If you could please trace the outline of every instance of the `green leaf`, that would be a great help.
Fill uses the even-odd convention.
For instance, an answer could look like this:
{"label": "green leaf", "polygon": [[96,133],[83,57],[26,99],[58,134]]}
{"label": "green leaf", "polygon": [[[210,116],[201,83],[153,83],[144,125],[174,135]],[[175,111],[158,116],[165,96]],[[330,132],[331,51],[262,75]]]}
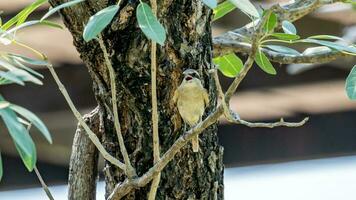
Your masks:
{"label": "green leaf", "polygon": [[17,76],[17,77],[23,81],[27,81],[31,82],[35,84],[42,85],[42,81],[41,81],[37,78],[32,75],[26,71],[21,69],[19,69],[14,66],[13,67],[13,63],[9,63],[2,60],[0,60],[0,66],[1,66],[9,70],[13,74]]}
{"label": "green leaf", "polygon": [[17,54],[8,53],[8,55],[12,57],[21,62],[26,63],[32,65],[42,66],[46,66],[49,65],[49,62],[44,60],[40,60],[31,58]]}
{"label": "green leaf", "polygon": [[162,46],[163,46],[166,39],[166,35],[164,27],[160,24],[156,17],[153,14],[151,9],[148,4],[142,2],[138,5],[136,13],[139,26],[145,35],[150,39],[156,42]]}
{"label": "green leaf", "polygon": [[10,107],[10,103],[7,101],[0,101],[0,109],[3,109],[8,107],[9,105]]}
{"label": "green leaf", "polygon": [[7,31],[0,36],[2,37],[8,35],[9,35],[16,32],[17,31],[26,27],[32,26],[38,24],[40,24],[40,21],[38,20],[34,20],[32,21],[28,21]]}
{"label": "green leaf", "polygon": [[79,3],[85,1],[83,0],[71,0],[73,1],[69,1],[53,8],[48,11],[41,19],[41,21],[42,21],[50,16],[61,9],[72,6]]}
{"label": "green leaf", "polygon": [[271,36],[275,37],[281,40],[290,41],[297,40],[301,37],[299,36],[294,34],[280,33],[272,33]]}
{"label": "green leaf", "polygon": [[264,46],[274,51],[285,54],[292,55],[299,55],[301,54],[297,51],[291,48],[283,46],[277,45],[266,45]]}
{"label": "green leaf", "polygon": [[297,30],[295,26],[290,22],[286,20],[282,21],[282,28],[284,32],[288,34],[292,34],[296,35],[297,34]]}
{"label": "green leaf", "polygon": [[224,1],[224,2],[219,4],[214,10],[214,12],[213,10],[214,16],[213,21],[215,21],[220,18],[224,16],[235,9],[236,9],[235,5],[231,3],[231,2],[227,0],[228,1]]}
{"label": "green leaf", "polygon": [[40,78],[44,78],[45,77],[41,74],[37,72],[29,67],[26,66],[20,62],[20,61],[13,57],[10,57],[10,60],[20,68],[25,70],[30,73]]}
{"label": "green leaf", "polygon": [[15,38],[16,37],[12,34],[8,34],[4,31],[0,29],[0,44],[2,44],[6,46],[11,44]]}
{"label": "green leaf", "polygon": [[8,71],[13,71],[17,70],[17,68],[8,62],[4,60],[1,60],[0,58],[0,66],[2,66],[4,68],[10,70]]}
{"label": "green leaf", "polygon": [[352,69],[346,80],[346,84],[345,87],[348,97],[352,100],[356,100],[356,64]]}
{"label": "green leaf", "polygon": [[109,24],[111,22],[118,11],[119,10],[119,6],[117,5],[113,5],[103,9],[95,14],[96,15],[91,16],[84,30],[83,35],[84,40],[87,42],[97,37],[97,35],[101,33]]}
{"label": "green leaf", "polygon": [[36,152],[36,148],[34,143],[33,142],[32,151],[34,153],[29,154],[25,153],[21,147],[17,144],[15,142],[15,146],[24,164],[28,170],[28,171],[32,171],[34,167],[36,164],[37,157]]}
{"label": "green leaf", "polygon": [[0,181],[1,181],[3,174],[3,167],[1,155],[1,151],[0,154]]}
{"label": "green leaf", "polygon": [[[11,109],[7,108],[3,109],[0,109],[0,116],[2,117],[7,128],[23,161],[25,165],[30,172],[33,168],[36,161],[36,151],[35,146],[27,130],[17,119],[17,117],[15,113]],[[1,97],[0,95],[0,100],[5,100]]]}
{"label": "green leaf", "polygon": [[52,144],[52,140],[51,135],[48,130],[44,123],[33,113],[30,111],[22,107],[17,105],[11,104],[9,108],[21,115],[35,126],[40,131],[50,144]]}
{"label": "green leaf", "polygon": [[225,76],[230,77],[232,78],[237,76],[243,67],[243,63],[239,57],[238,57],[233,53],[219,57],[215,58],[214,57],[213,61],[218,67],[218,68]]}
{"label": "green leaf", "polygon": [[276,27],[277,23],[277,18],[276,14],[275,14],[272,12],[265,12],[265,14],[268,13],[270,13],[264,26],[264,29],[267,31],[265,32],[270,32]]}
{"label": "green leaf", "polygon": [[16,24],[18,26],[25,22],[28,16],[35,10],[42,5],[48,1],[46,0],[37,0],[28,6],[19,13],[14,17],[1,26],[1,29],[6,30],[10,28],[12,26]]}
{"label": "green leaf", "polygon": [[253,4],[248,0],[228,0],[232,3],[243,12],[246,14],[255,18],[260,18],[260,14],[259,13]]}
{"label": "green leaf", "polygon": [[351,46],[347,46],[340,44],[334,42],[321,40],[311,39],[304,39],[303,42],[305,42],[317,44],[329,47],[336,50],[340,51],[344,51],[356,54],[356,47]]}
{"label": "green leaf", "polygon": [[16,75],[10,71],[6,72],[2,71],[0,71],[0,77],[10,82],[10,83],[14,83],[24,86],[25,84],[21,78],[20,78]]}
{"label": "green leaf", "polygon": [[20,16],[20,17],[16,25],[17,26],[18,26],[25,22],[29,15],[39,7],[44,4],[47,3],[47,0],[38,0],[36,1],[29,6],[24,14]]}
{"label": "green leaf", "polygon": [[24,70],[18,69],[16,70],[10,71],[18,77],[22,79],[21,80],[34,83],[35,84],[39,85],[43,85],[42,81],[32,75],[26,71]]}
{"label": "green leaf", "polygon": [[10,36],[9,35],[13,38],[15,37],[11,34],[15,34],[18,30],[31,26],[36,25],[42,25],[49,26],[62,29],[62,26],[59,24],[45,20],[44,21],[36,20],[31,20],[33,21],[28,21],[11,29],[5,32],[4,31],[0,37],[1,38],[6,36]]}
{"label": "green leaf", "polygon": [[58,23],[46,20],[44,20],[39,23],[42,25],[47,25],[45,26],[61,29],[63,29],[62,25]]}
{"label": "green leaf", "polygon": [[264,53],[263,53],[260,48],[259,50],[256,54],[255,59],[255,61],[260,68],[267,73],[272,75],[276,75],[277,73],[273,66]]}
{"label": "green leaf", "polygon": [[316,47],[310,47],[304,50],[305,51],[301,54],[304,56],[310,56],[324,54],[329,53],[333,51],[335,51],[328,47],[324,46],[318,46]]}
{"label": "green leaf", "polygon": [[28,127],[32,125],[32,124],[24,119],[20,118],[22,117],[17,117],[18,121],[24,125],[26,126],[24,127]]}
{"label": "green leaf", "polygon": [[217,7],[217,1],[215,0],[202,0],[204,4],[208,6],[209,8],[213,9]]}
{"label": "green leaf", "polygon": [[330,40],[344,40],[343,38],[331,35],[317,35],[308,37],[310,39],[315,39]]}

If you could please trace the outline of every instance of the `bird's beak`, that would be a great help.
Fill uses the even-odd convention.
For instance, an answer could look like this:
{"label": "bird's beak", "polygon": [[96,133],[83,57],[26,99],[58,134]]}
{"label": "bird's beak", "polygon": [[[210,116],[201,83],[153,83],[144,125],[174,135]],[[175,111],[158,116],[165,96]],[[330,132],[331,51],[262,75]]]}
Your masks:
{"label": "bird's beak", "polygon": [[188,76],[185,77],[185,80],[188,81],[192,80],[192,77],[188,75]]}

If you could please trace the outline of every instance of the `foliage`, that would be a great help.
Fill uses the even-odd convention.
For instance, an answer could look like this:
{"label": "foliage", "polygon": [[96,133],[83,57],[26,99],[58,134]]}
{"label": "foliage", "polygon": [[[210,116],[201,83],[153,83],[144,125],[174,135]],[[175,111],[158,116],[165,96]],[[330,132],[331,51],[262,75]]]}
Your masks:
{"label": "foliage", "polygon": [[106,8],[98,12],[90,18],[83,32],[83,37],[85,41],[89,41],[95,38],[112,20],[114,16],[115,16],[119,9],[119,5],[114,5]]}
{"label": "foliage", "polygon": [[268,59],[266,55],[262,52],[261,48],[259,48],[257,54],[256,52],[255,61],[256,63],[261,69],[267,73],[272,75],[276,75],[277,73],[270,61]]}
{"label": "foliage", "polygon": [[239,9],[244,13],[249,16],[249,17],[253,19],[254,18],[260,18],[260,14],[259,13],[253,4],[248,0],[228,0],[232,3]]}
{"label": "foliage", "polygon": [[[44,123],[33,113],[25,108],[7,101],[0,95],[0,115],[5,125],[24,164],[29,171],[33,170],[36,164],[36,147],[29,133],[29,129],[33,124],[46,139],[50,143],[52,143],[51,135]],[[0,85],[15,84],[23,86],[27,82],[39,85],[42,85],[43,76],[37,72],[31,69],[30,65],[47,66],[49,63],[44,60],[40,60],[29,58],[21,55],[0,51]],[[47,0],[37,0],[26,7],[16,15],[3,24],[1,19],[0,22],[0,42],[4,45],[10,45],[15,44],[30,50],[38,55],[39,52],[28,46],[16,40],[16,32],[27,27],[39,24],[45,25],[50,27],[61,28],[59,24],[46,20],[47,18],[60,9],[76,4],[85,0],[74,0],[52,9],[43,16],[41,20],[26,21],[30,14],[43,4],[47,3]],[[3,172],[1,156],[0,154],[0,179],[1,179]]]}
{"label": "foliage", "polygon": [[215,21],[219,19],[235,9],[236,9],[235,5],[233,4],[229,1],[224,1],[224,2],[219,4],[213,11],[214,15],[213,21]]}
{"label": "foliage", "polygon": [[[267,21],[264,28],[267,33],[264,37],[261,38],[259,47],[255,59],[256,64],[264,71],[269,74],[274,75],[277,73],[273,66],[264,52],[267,49],[279,54],[284,55],[302,56],[302,54],[292,48],[282,45],[285,44],[291,45],[289,44],[305,43],[313,45],[319,45],[324,48],[309,47],[303,52],[316,54],[325,50],[325,48],[330,49],[330,51],[336,51],[351,55],[356,55],[356,47],[354,44],[350,45],[346,45],[346,42],[342,38],[331,35],[316,35],[303,39],[297,34],[297,28],[290,22],[284,19],[281,24],[283,32],[274,32],[278,21],[277,17],[273,12],[267,17]],[[214,20],[218,19],[222,17],[233,10],[232,5],[234,5],[244,13],[249,16],[258,18],[257,11],[250,2],[235,0],[226,0],[218,5],[214,10]],[[227,55],[224,55],[214,58],[214,61],[220,60],[224,60],[224,64],[220,62],[215,64],[224,66],[217,67],[225,76],[232,77],[231,75],[232,67],[229,68],[225,63],[232,63],[237,59]],[[352,85],[351,82],[355,85],[356,79],[350,78],[347,85]],[[350,88],[348,92],[350,99],[354,99],[350,93]],[[246,42],[251,42],[251,38],[245,38]],[[264,11],[263,16],[267,13]],[[346,3],[352,3],[351,1]]]}
{"label": "foliage", "polygon": [[138,24],[141,29],[146,36],[150,39],[154,41],[163,46],[166,39],[166,36],[164,27],[159,23],[157,19],[154,15],[151,9],[148,4],[142,2],[138,5],[136,13]]}
{"label": "foliage", "polygon": [[356,100],[356,64],[352,69],[346,80],[346,89],[348,97],[353,100]]}
{"label": "foliage", "polygon": [[243,67],[243,63],[242,60],[233,53],[232,53],[230,54],[229,54],[219,57],[213,59],[214,64],[216,64],[217,65],[219,70],[226,76],[232,78],[237,76]]}

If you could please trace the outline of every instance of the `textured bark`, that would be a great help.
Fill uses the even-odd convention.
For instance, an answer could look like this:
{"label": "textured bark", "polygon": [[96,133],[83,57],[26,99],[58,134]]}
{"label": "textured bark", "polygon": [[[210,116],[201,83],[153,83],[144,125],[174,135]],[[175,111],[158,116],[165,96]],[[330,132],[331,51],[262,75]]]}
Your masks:
{"label": "textured bark", "polygon": [[[158,16],[167,31],[167,40],[164,47],[158,47],[157,57],[158,67],[157,80],[159,116],[159,130],[162,153],[166,151],[182,133],[184,127],[176,108],[171,100],[174,92],[181,80],[182,71],[188,68],[197,69],[203,78],[203,83],[210,95],[210,104],[207,109],[205,116],[216,106],[216,100],[214,80],[207,72],[211,67],[212,44],[210,23],[211,17],[211,10],[204,6],[200,0],[182,0],[178,1],[166,0],[158,0]],[[153,165],[152,146],[152,133],[150,91],[150,43],[138,28],[135,15],[135,10],[139,0],[122,0],[119,13],[110,26],[103,33],[103,37],[115,69],[118,93],[118,106],[122,131],[130,158],[139,175],[143,174]],[[163,171],[161,180],[156,199],[223,199],[223,165],[222,161],[223,149],[218,145],[217,128],[215,124],[205,131],[200,137],[200,153],[193,153],[190,145],[183,148]],[[83,27],[91,16],[101,9],[115,3],[116,1],[104,1],[89,0],[77,6],[63,10],[62,14],[64,22],[73,35],[74,43],[87,67],[93,80],[94,90],[98,103],[104,110],[104,121],[105,131],[102,138],[103,145],[113,155],[122,159],[113,125],[111,108],[110,87],[108,73],[98,43],[94,41],[87,43],[82,39]],[[125,177],[121,171],[107,162],[104,171],[106,186],[106,195],[110,194],[116,184],[122,182]],[[125,199],[146,199],[149,186],[137,189],[125,197]],[[49,0],[53,6],[64,2],[63,0]]]}
{"label": "textured bark", "polygon": [[[96,197],[96,183],[98,175],[98,151],[94,145],[86,134],[83,128],[78,124],[78,125],[73,142],[71,158],[70,161],[69,181],[68,199],[74,200],[79,199],[94,200]],[[99,106],[90,113],[84,116],[85,121],[94,132],[100,137],[103,131],[100,125],[100,111]]]}

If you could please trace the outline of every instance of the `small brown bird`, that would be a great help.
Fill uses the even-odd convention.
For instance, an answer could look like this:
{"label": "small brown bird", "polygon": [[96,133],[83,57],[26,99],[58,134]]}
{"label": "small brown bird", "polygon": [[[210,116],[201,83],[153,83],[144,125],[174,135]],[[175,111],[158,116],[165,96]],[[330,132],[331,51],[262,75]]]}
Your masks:
{"label": "small brown bird", "polygon": [[[178,110],[184,122],[191,127],[193,127],[199,123],[202,119],[204,112],[205,108],[209,103],[209,97],[206,89],[202,86],[201,82],[200,77],[197,71],[192,69],[188,69],[183,72],[184,78],[181,84],[175,92],[173,97],[173,101],[177,104]],[[199,136],[195,136],[197,137],[192,139],[192,144],[193,152],[199,152]]]}

